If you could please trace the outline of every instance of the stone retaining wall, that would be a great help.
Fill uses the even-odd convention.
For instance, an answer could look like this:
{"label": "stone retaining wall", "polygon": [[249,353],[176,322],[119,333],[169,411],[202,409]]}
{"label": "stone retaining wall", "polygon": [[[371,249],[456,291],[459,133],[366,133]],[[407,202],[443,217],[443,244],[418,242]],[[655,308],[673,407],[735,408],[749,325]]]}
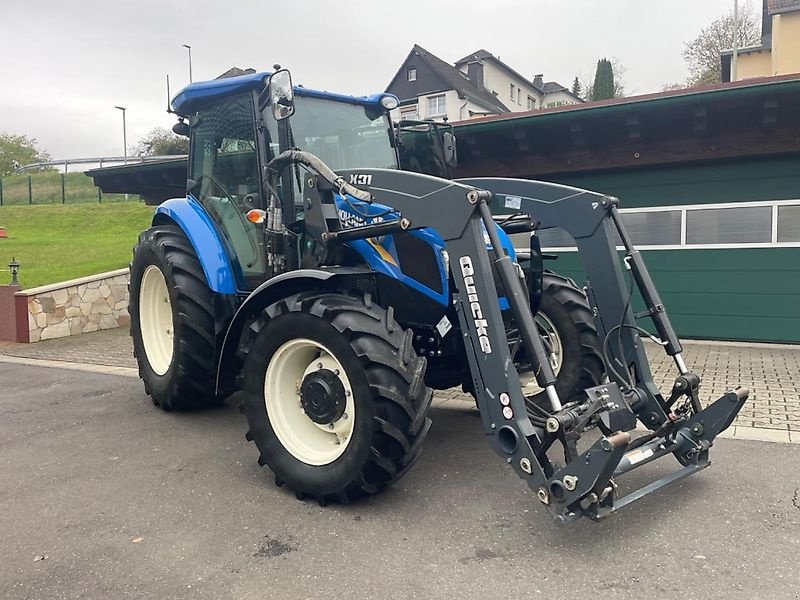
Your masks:
{"label": "stone retaining wall", "polygon": [[130,320],[127,309],[128,305],[128,268],[59,283],[25,290],[15,293],[18,303],[22,297],[27,300],[28,342],[34,342],[84,333],[127,325]]}

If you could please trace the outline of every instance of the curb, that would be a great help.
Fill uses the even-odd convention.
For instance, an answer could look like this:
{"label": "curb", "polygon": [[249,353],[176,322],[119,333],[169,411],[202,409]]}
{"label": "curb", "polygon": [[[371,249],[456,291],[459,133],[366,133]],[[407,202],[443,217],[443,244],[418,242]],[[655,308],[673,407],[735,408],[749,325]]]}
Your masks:
{"label": "curb", "polygon": [[20,365],[62,369],[110,375],[114,375],[135,378],[139,378],[138,370],[133,368],[102,365],[53,360],[27,358],[4,355],[0,355],[0,363],[15,364]]}

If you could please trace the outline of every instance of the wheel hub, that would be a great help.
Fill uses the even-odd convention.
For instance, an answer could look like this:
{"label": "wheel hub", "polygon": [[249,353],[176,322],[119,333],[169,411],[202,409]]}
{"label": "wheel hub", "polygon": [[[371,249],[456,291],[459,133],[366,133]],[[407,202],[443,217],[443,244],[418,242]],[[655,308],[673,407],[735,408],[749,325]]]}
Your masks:
{"label": "wheel hub", "polygon": [[307,375],[303,380],[300,390],[300,398],[302,407],[308,418],[318,424],[329,424],[337,421],[344,415],[346,403],[345,389],[338,375],[327,369],[322,368]]}

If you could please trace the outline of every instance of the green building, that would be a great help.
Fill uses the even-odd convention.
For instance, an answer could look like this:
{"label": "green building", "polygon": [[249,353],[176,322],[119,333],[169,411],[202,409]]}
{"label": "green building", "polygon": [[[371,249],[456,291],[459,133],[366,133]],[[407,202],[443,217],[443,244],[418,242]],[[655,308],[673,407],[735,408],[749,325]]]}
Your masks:
{"label": "green building", "polygon": [[[800,343],[800,74],[747,81],[469,121],[455,124],[459,154],[458,176],[498,176],[547,180],[617,195],[626,226],[645,259],[680,336],[694,338]],[[560,229],[540,232],[544,249],[559,258],[548,266],[581,282],[585,277],[572,239]]]}

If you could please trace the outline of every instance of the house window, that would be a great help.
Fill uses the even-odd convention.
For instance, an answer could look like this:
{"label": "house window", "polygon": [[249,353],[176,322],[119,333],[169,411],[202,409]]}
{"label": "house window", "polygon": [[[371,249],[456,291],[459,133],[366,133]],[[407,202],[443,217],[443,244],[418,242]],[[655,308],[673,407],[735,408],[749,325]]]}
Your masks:
{"label": "house window", "polygon": [[512,82],[510,85],[510,99],[513,101],[515,98],[515,86]]}
{"label": "house window", "polygon": [[410,82],[416,81],[417,77],[417,71],[415,67],[408,67],[407,70],[407,80]]}
{"label": "house window", "polygon": [[446,115],[446,109],[445,94],[440,94],[442,95],[432,96],[427,98],[427,115],[430,117]]}
{"label": "house window", "polygon": [[401,107],[400,112],[400,120],[418,120],[418,116],[417,105],[414,105],[406,107]]}
{"label": "house window", "polygon": [[536,108],[536,102],[535,100],[531,95],[527,96],[527,108],[528,110],[532,110]]}
{"label": "house window", "polygon": [[517,95],[516,102],[521,105],[521,88],[517,88]]}

